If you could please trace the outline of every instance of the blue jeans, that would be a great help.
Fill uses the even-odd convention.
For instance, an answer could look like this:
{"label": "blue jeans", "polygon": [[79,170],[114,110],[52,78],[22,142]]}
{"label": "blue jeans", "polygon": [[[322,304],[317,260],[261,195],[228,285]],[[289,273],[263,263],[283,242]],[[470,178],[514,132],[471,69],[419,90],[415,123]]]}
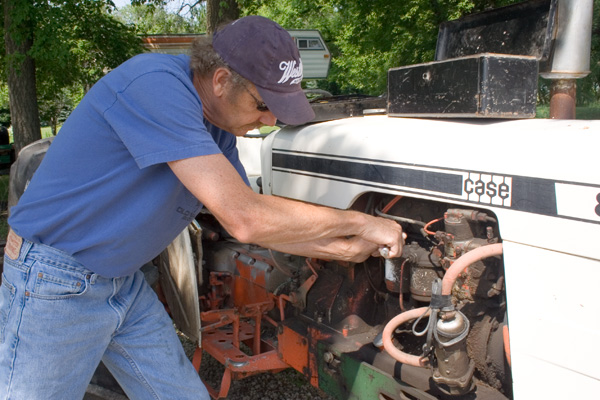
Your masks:
{"label": "blue jeans", "polygon": [[109,279],[95,274],[60,250],[23,240],[17,261],[5,254],[4,269],[0,291],[0,399],[61,399],[83,399],[86,388],[101,359],[117,380],[130,399],[209,399],[208,392],[184,352],[171,320],[141,271],[129,276]]}

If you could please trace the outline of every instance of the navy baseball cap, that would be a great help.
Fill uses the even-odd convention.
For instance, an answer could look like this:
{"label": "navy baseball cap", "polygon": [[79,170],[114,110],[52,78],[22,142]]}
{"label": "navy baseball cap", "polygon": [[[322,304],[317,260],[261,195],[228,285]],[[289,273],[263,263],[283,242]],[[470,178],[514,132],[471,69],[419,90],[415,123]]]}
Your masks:
{"label": "navy baseball cap", "polygon": [[303,77],[302,64],[298,48],[288,32],[272,20],[259,16],[247,16],[233,22],[216,32],[213,36],[213,48],[233,70],[254,84],[263,100],[278,120],[289,125],[301,125],[314,119],[315,115],[301,87],[301,82]]}

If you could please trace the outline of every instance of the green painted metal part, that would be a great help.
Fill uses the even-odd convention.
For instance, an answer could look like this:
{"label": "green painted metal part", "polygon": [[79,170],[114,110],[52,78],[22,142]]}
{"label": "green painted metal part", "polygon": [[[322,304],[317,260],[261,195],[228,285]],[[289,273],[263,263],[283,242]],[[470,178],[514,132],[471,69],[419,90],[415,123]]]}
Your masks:
{"label": "green painted metal part", "polygon": [[[436,399],[436,398],[420,390],[402,383],[387,373],[363,361],[354,358],[351,353],[344,353],[334,354],[323,343],[319,343],[317,347],[319,364],[318,368],[319,374],[319,388],[330,395],[338,399],[351,400],[379,399],[383,400],[416,398],[423,399]],[[334,361],[326,362],[332,357],[326,357],[325,353],[333,354]]]}

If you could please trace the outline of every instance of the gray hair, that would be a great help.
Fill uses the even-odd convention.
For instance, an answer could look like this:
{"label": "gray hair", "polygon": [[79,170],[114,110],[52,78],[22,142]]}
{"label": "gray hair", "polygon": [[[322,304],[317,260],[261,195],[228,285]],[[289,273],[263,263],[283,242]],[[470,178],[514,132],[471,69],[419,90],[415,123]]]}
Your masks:
{"label": "gray hair", "polygon": [[219,68],[226,68],[232,73],[230,81],[235,88],[247,85],[248,81],[228,66],[219,54],[214,49],[212,45],[212,35],[202,35],[194,40],[191,47],[190,68],[201,77],[210,76]]}

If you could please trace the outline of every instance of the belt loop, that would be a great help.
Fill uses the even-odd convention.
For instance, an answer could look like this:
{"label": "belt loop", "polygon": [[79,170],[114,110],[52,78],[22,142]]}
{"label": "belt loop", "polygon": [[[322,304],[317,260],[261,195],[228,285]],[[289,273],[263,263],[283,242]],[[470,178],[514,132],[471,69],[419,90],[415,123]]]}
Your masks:
{"label": "belt loop", "polygon": [[19,258],[19,262],[23,263],[24,262],[26,257],[33,246],[33,242],[29,241],[30,240],[23,239],[23,242]]}

